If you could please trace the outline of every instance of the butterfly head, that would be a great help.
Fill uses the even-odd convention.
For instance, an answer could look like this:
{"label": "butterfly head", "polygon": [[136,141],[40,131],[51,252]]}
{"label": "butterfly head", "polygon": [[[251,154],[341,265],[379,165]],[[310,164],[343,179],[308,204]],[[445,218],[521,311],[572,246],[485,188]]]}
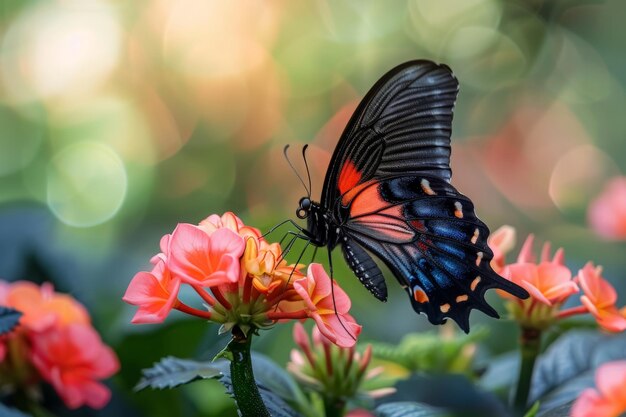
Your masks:
{"label": "butterfly head", "polygon": [[309,197],[302,197],[299,202],[299,206],[296,212],[296,216],[301,219],[305,219],[309,216],[310,210],[311,212],[312,203]]}

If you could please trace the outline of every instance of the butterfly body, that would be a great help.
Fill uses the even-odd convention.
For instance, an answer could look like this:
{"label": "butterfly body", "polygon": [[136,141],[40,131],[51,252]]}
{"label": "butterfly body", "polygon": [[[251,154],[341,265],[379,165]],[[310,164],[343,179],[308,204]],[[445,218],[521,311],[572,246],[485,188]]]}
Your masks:
{"label": "butterfly body", "polygon": [[297,216],[308,221],[303,232],[311,244],[331,250],[340,245],[346,261],[361,283],[379,300],[387,300],[387,290],[383,274],[370,255],[374,255],[386,265],[410,296],[412,306],[417,313],[425,313],[433,324],[441,324],[449,317],[456,321],[463,330],[469,331],[469,313],[474,307],[493,317],[498,317],[496,312],[483,298],[488,288],[499,288],[521,298],[529,297],[526,291],[495,273],[488,264],[493,255],[487,244],[488,227],[475,215],[473,202],[450,185],[451,173],[449,164],[452,112],[458,89],[458,82],[447,66],[421,60],[408,62],[393,69],[383,76],[365,96],[348,123],[331,158],[319,204],[304,196],[300,201]]}

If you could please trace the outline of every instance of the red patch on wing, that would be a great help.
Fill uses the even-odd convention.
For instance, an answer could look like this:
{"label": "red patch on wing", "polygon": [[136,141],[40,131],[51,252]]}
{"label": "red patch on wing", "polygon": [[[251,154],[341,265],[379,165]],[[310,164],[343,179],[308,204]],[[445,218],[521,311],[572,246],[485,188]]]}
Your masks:
{"label": "red patch on wing", "polygon": [[338,187],[341,195],[345,194],[352,189],[358,184],[361,179],[362,175],[357,169],[353,162],[348,159],[344,164],[339,174]]}
{"label": "red patch on wing", "polygon": [[358,223],[372,232],[371,235],[377,238],[387,237],[399,242],[409,241],[413,239],[414,233],[407,224],[403,216],[401,205],[392,205],[383,199],[378,190],[378,182],[371,180],[354,188],[344,195],[343,203],[350,206],[350,215],[353,222]]}

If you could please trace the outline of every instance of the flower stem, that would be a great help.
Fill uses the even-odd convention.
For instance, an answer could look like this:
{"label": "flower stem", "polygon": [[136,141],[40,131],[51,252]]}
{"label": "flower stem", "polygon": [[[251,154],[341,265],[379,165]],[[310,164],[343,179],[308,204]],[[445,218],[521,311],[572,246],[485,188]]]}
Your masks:
{"label": "flower stem", "polygon": [[345,400],[338,398],[334,398],[324,398],[325,417],[340,417],[344,416],[345,408],[346,405]]}
{"label": "flower stem", "polygon": [[520,350],[521,360],[517,386],[513,402],[513,407],[517,415],[522,416],[526,413],[528,399],[535,362],[540,350],[541,338],[541,331],[536,329],[522,327],[520,338]]}
{"label": "flower stem", "polygon": [[252,366],[250,349],[251,343],[252,332],[248,332],[247,336],[241,331],[236,326],[233,330],[233,337],[226,348],[232,355],[230,367],[233,390],[234,397],[242,417],[271,417],[262,399],[254,378]]}

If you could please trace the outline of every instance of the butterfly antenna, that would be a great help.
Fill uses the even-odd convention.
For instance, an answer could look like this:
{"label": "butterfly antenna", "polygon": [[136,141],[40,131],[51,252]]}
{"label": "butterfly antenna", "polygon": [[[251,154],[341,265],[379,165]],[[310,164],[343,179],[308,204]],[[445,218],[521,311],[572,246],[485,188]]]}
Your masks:
{"label": "butterfly antenna", "polygon": [[310,190],[306,185],[303,179],[299,174],[290,160],[287,152],[290,145],[288,143],[284,148],[283,152],[284,156],[288,163],[291,168],[300,181],[307,192],[307,195],[310,196],[311,194]]}
{"label": "butterfly antenna", "polygon": [[307,159],[306,158],[306,152],[308,148],[308,144],[305,144],[302,150],[302,154],[306,170],[308,181],[309,188],[308,186],[309,193],[308,195],[309,199],[311,196],[312,186],[312,182],[309,168]]}

